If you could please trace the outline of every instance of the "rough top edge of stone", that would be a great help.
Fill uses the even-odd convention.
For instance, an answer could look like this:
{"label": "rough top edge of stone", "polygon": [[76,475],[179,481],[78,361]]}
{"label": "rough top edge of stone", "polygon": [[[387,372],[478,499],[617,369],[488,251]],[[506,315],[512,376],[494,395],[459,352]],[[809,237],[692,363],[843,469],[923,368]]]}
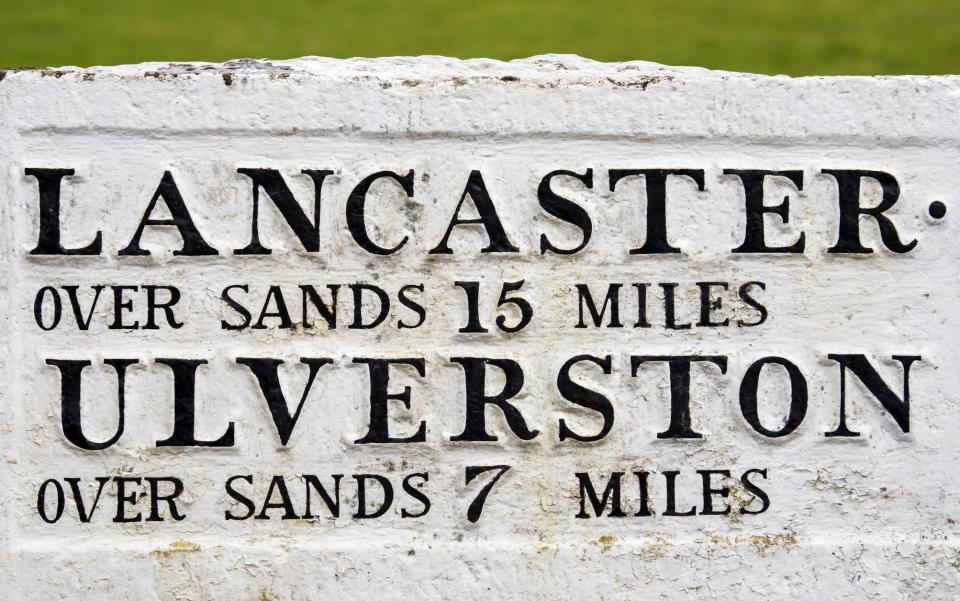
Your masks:
{"label": "rough top edge of stone", "polygon": [[647,61],[602,62],[570,54],[548,54],[507,61],[481,58],[465,59],[437,56],[358,58],[341,59],[313,56],[284,60],[256,59],[236,59],[220,63],[202,62],[151,62],[112,66],[77,67],[73,66],[39,68],[31,67],[0,69],[0,81],[8,77],[50,77],[58,79],[68,75],[92,81],[99,76],[144,79],[173,79],[182,76],[218,75],[226,78],[241,75],[247,77],[286,78],[294,75],[319,78],[374,77],[394,79],[421,80],[456,77],[470,78],[491,77],[509,82],[527,79],[546,80],[563,80],[586,76],[641,80],[652,77],[689,78],[739,78],[769,80],[774,79],[895,79],[910,78],[933,79],[959,79],[960,75],[813,76],[797,77],[715,70],[699,67],[665,65]]}

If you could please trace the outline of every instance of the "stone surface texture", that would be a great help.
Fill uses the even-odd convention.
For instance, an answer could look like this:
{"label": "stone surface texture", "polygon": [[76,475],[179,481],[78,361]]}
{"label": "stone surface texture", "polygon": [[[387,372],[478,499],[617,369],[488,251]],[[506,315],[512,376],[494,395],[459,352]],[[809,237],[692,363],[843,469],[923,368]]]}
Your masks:
{"label": "stone surface texture", "polygon": [[[322,58],[7,70],[0,77],[0,235],[2,242],[0,434],[2,438],[0,576],[8,599],[304,600],[325,599],[947,599],[960,588],[958,526],[960,399],[956,214],[930,219],[930,201],[960,201],[960,77],[773,77],[635,62],[609,64],[552,54],[508,62],[431,57],[335,60]],[[699,503],[698,469],[744,469],[767,468],[771,509],[760,515],[576,519],[580,494],[574,473],[681,470],[680,504]],[[377,284],[393,295],[403,284],[423,284],[428,321],[421,328],[397,330],[396,321],[414,316],[397,305],[383,328],[222,330],[220,320],[233,318],[218,297],[229,284],[249,284],[248,305],[258,311],[270,284],[291,292],[291,312],[298,313],[297,284]],[[90,330],[40,331],[32,314],[38,288],[76,284],[88,293],[92,284],[174,284],[181,288],[182,329],[110,331],[111,304],[98,305]],[[115,499],[108,488],[92,522],[80,524],[68,497],[67,518],[50,525],[37,518],[37,489],[47,478],[81,477],[89,500],[93,477],[173,475],[184,480],[184,521],[114,523]],[[884,170],[898,177],[902,196],[890,215],[906,238],[919,240],[912,253],[836,257],[825,252],[836,237],[836,184],[821,168]],[[451,443],[463,426],[463,371],[448,359],[466,355],[512,358],[526,371],[524,391],[513,400],[541,436],[529,442],[514,437],[495,408],[486,415],[498,442]],[[769,354],[791,358],[808,379],[810,402],[802,427],[788,437],[767,439],[748,428],[739,412],[738,385],[750,362]],[[337,519],[225,521],[225,478],[251,473],[250,497],[261,503],[271,475],[284,475],[300,508],[303,474],[344,474],[344,513]],[[230,252],[249,242],[251,186],[239,167],[277,168],[303,206],[310,206],[314,187],[300,169],[332,169],[323,191],[320,253],[306,253],[262,193],[261,238],[274,254],[239,258]],[[655,283],[678,282],[682,320],[696,321],[696,281],[764,282],[769,321],[760,327],[664,329]],[[784,244],[804,231],[807,250],[800,255],[731,255],[743,236],[743,188],[724,168],[803,170],[804,190],[771,182],[769,202],[791,195],[790,223],[769,225],[771,239]],[[116,422],[115,378],[103,358],[137,357],[128,377],[126,433],[114,447],[96,453],[75,448],[61,434],[58,371],[43,362],[49,357],[91,360],[83,395],[90,438],[107,438]],[[836,427],[839,372],[827,353],[865,353],[896,392],[902,373],[892,355],[922,355],[911,371],[911,430],[904,434],[868,393],[850,379],[848,419],[863,436],[833,440],[822,435]],[[390,388],[412,387],[412,406],[391,405],[391,426],[406,436],[426,420],[427,442],[409,445],[357,445],[368,419],[367,370],[354,357],[425,357],[427,377],[398,368]],[[625,182],[609,192],[609,168],[704,168],[705,192],[682,180],[670,182],[669,231],[680,255],[648,257],[627,254],[642,241],[642,181]],[[657,440],[670,416],[664,366],[630,377],[630,354],[726,354],[728,374],[694,368],[692,422],[705,437],[690,441]],[[177,258],[178,235],[156,228],[143,236],[149,257],[120,257],[164,171],[171,171],[197,225],[219,256]],[[214,439],[233,420],[238,442],[230,449],[157,449],[171,429],[171,373],[153,363],[159,356],[208,359],[198,374],[198,434]],[[282,357],[286,396],[296,403],[306,375],[299,357],[329,357],[287,447],[280,444],[255,380],[233,361],[237,356]],[[650,282],[654,328],[576,328],[576,281],[604,290],[608,282]],[[558,442],[559,417],[586,431],[597,429],[597,415],[564,402],[556,390],[556,372],[567,358],[582,353],[613,356],[611,376],[585,366],[576,379],[612,399],[617,419],[609,436],[599,443]],[[450,256],[432,255],[473,169],[480,170],[518,254],[481,254],[483,230],[459,227]],[[63,189],[63,244],[81,247],[102,231],[104,254],[96,257],[36,257],[37,185],[23,170],[32,167],[74,168]],[[556,190],[589,210],[595,227],[589,247],[575,256],[540,255],[540,235],[572,245],[579,233],[541,211],[536,186],[550,170],[594,171],[594,188],[557,181]],[[385,169],[416,173],[412,199],[387,183],[370,192],[371,234],[384,243],[410,236],[402,252],[384,258],[363,252],[348,236],[343,209],[349,192],[364,175]],[[395,506],[382,519],[352,520],[352,473],[383,473],[397,487]],[[499,282],[519,280],[536,312],[530,327],[512,336],[492,328]],[[464,466],[511,464],[474,524],[464,516],[478,485],[464,485]],[[480,280],[487,336],[459,335],[465,304],[456,280]],[[404,475],[424,471],[432,507],[424,518],[402,518],[399,509],[419,507],[399,486]],[[624,505],[636,512],[636,480],[624,479]],[[874,222],[864,219],[864,240],[881,249]],[[662,512],[663,479],[655,476],[652,503]],[[772,402],[764,417],[774,423],[785,405]],[[732,297],[729,317],[750,310]]]}

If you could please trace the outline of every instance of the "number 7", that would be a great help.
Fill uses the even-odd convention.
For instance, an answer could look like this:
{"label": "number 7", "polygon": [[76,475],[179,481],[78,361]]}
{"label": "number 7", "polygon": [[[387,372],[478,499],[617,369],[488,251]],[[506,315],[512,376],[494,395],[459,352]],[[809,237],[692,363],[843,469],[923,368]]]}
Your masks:
{"label": "number 7", "polygon": [[507,465],[496,465],[492,466],[467,466],[465,469],[465,484],[468,484],[481,474],[493,470],[499,470],[488,483],[482,487],[477,495],[471,503],[467,512],[467,518],[469,522],[475,523],[479,520],[487,497],[497,482],[511,467]]}

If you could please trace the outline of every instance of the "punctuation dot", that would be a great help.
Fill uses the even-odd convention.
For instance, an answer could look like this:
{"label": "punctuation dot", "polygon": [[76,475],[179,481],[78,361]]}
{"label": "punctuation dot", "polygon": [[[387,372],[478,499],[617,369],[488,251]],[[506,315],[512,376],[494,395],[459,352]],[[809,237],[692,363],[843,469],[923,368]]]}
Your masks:
{"label": "punctuation dot", "polygon": [[946,210],[946,206],[943,202],[939,201],[933,201],[929,206],[928,211],[931,218],[937,219],[941,219],[945,216]]}

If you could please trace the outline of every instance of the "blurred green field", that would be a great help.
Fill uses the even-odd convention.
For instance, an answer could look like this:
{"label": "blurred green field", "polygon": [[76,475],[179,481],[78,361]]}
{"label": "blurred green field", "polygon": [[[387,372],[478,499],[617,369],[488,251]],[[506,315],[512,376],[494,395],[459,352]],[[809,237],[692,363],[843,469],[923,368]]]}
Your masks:
{"label": "blurred green field", "polygon": [[308,54],[338,57],[432,54],[508,59],[544,53],[574,53],[602,61],[634,59],[764,73],[809,74],[919,74],[960,73],[960,0],[618,0],[594,2],[571,0],[494,0],[468,2],[457,0],[294,0],[272,1],[236,0],[0,0],[0,66],[46,66],[111,64],[147,61],[216,61],[244,57],[289,58]]}

